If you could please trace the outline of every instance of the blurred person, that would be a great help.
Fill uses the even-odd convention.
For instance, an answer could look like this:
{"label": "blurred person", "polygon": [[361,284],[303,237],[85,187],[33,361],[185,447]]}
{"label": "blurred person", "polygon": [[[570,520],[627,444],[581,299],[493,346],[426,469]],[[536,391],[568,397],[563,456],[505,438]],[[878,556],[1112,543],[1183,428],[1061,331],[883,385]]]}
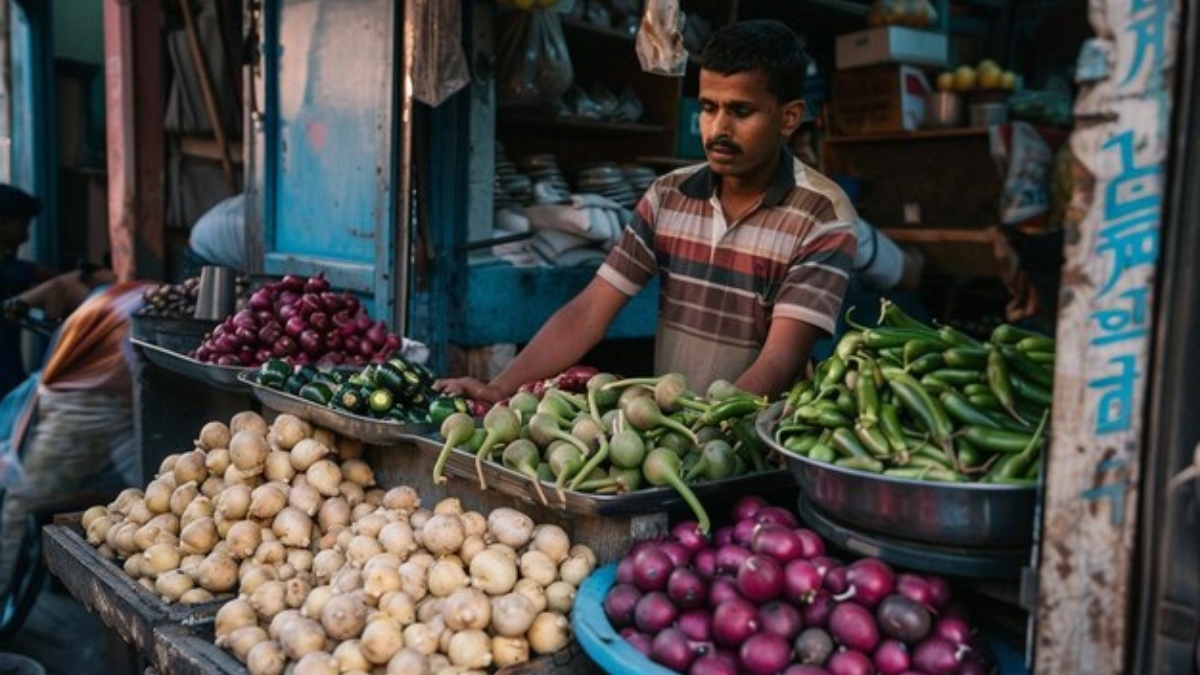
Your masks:
{"label": "blurred person", "polygon": [[[35,284],[54,275],[51,269],[17,257],[20,247],[29,240],[31,221],[42,212],[42,204],[39,199],[12,185],[0,183],[0,302],[5,301],[30,288]],[[21,331],[19,327],[5,322],[0,322],[0,397],[8,393],[24,379],[26,374],[21,354]]]}
{"label": "blurred person", "polygon": [[0,442],[0,485],[4,490],[0,512],[0,588],[9,588],[15,563],[21,555],[26,516],[57,507],[83,495],[113,495],[124,486],[140,485],[140,470],[134,439],[132,400],[134,358],[130,341],[130,317],[141,305],[146,283],[136,282],[107,283],[112,274],[105,269],[85,276],[80,272],[60,276],[17,297],[5,309],[42,307],[49,298],[61,301],[63,294],[82,299],[78,307],[69,313],[52,342],[42,369],[2,401],[9,433]]}

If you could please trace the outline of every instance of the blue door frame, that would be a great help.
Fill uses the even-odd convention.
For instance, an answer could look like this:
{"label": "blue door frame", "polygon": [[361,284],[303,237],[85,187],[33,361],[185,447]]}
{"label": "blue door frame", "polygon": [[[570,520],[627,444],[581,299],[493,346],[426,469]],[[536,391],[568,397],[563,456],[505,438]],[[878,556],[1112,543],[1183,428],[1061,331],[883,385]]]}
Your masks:
{"label": "blue door frame", "polygon": [[31,227],[32,256],[38,261],[49,266],[57,266],[57,228],[45,225],[57,223],[56,180],[56,163],[57,155],[53,36],[53,14],[52,3],[40,0],[14,0],[9,7],[18,11],[11,13],[9,27],[11,74],[12,137],[10,182],[40,197],[44,204],[43,212]]}

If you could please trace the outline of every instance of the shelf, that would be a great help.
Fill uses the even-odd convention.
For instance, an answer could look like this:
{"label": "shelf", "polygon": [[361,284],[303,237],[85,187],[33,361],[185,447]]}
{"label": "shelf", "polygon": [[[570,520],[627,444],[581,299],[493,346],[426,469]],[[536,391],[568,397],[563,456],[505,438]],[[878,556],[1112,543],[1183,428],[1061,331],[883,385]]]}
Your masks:
{"label": "shelf", "polygon": [[564,28],[571,30],[583,32],[625,42],[632,42],[636,39],[634,34],[627,33],[611,27],[600,26],[584,20],[564,17],[561,21]]}
{"label": "shelf", "polygon": [[542,130],[557,129],[566,132],[599,132],[623,134],[657,134],[665,132],[667,126],[660,124],[598,121],[581,118],[559,118],[548,115],[523,112],[505,111],[501,110],[499,115],[501,124],[519,126],[536,127]]}
{"label": "shelf", "polygon": [[931,129],[906,132],[893,132],[844,136],[828,136],[824,138],[824,143],[832,145],[845,144],[898,142],[965,138],[986,137],[989,129],[981,127],[962,127],[946,129]]}
{"label": "shelf", "polygon": [[1018,257],[999,227],[993,226],[977,229],[942,229],[899,227],[894,228],[880,227],[881,231],[898,244],[915,246],[925,253],[932,267],[942,272],[953,275],[997,278],[1003,280],[1010,279],[1019,265]]}

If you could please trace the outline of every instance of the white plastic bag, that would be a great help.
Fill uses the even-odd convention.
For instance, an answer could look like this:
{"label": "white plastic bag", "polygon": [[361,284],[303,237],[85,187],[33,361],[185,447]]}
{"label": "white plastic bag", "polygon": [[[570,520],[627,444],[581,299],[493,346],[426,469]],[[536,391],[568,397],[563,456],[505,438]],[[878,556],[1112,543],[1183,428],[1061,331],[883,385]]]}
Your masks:
{"label": "white plastic bag", "polygon": [[1011,131],[1010,139],[1005,137],[1003,125],[993,125],[990,130],[991,154],[997,162],[1005,176],[1000,206],[1001,224],[1012,226],[1040,215],[1048,210],[1050,201],[1049,178],[1052,154],[1048,145],[1031,125],[1023,122],[1015,122],[1010,125]]}
{"label": "white plastic bag", "polygon": [[412,35],[414,53],[413,92],[414,98],[431,106],[437,106],[447,98],[465,87],[471,81],[461,40],[462,30],[461,4],[455,0],[413,0],[414,25],[423,27]]}
{"label": "white plastic bag", "polygon": [[650,73],[671,76],[684,76],[689,53],[684,46],[683,34],[685,16],[679,5],[678,0],[647,0],[636,38],[636,51],[643,70]]}

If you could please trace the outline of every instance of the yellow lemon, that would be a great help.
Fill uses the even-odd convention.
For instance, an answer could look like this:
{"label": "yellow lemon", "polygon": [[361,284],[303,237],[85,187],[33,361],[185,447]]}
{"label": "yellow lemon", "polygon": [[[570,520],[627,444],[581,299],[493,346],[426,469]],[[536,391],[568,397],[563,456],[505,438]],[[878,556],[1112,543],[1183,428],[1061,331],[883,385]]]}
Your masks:
{"label": "yellow lemon", "polygon": [[938,90],[945,91],[953,90],[955,81],[954,73],[950,71],[944,71],[937,76],[936,81],[936,86]]}
{"label": "yellow lemon", "polygon": [[999,85],[1001,89],[1010,90],[1014,90],[1016,87],[1016,74],[1011,71],[1004,71],[1001,76]]}
{"label": "yellow lemon", "polygon": [[957,91],[963,92],[972,90],[976,86],[977,76],[976,72],[970,65],[962,65],[955,70],[953,75],[954,87]]}

